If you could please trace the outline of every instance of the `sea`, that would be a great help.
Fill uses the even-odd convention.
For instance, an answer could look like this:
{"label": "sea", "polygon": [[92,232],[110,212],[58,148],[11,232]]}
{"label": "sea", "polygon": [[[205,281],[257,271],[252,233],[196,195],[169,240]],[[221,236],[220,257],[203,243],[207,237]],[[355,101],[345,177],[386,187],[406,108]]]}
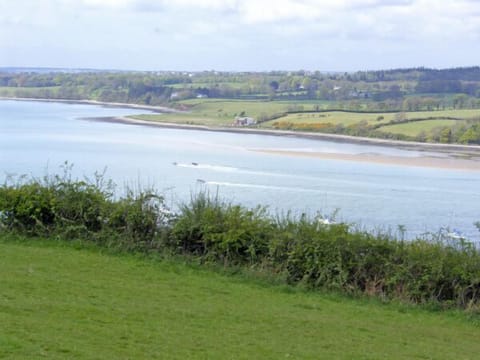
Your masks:
{"label": "sea", "polygon": [[[116,117],[149,112],[144,110],[93,105],[34,101],[0,100],[0,182],[17,181],[21,176],[40,177],[61,174],[67,166],[75,178],[93,180],[96,174],[102,174],[116,184],[117,195],[129,189],[155,188],[164,196],[166,205],[174,210],[197,193],[205,191],[225,201],[250,207],[263,206],[274,216],[299,216],[303,214],[325,217],[373,232],[389,232],[409,238],[459,230],[469,241],[480,242],[480,232],[473,223],[480,221],[480,171],[471,171],[361,162],[288,155],[289,151],[304,152],[399,156],[409,158],[426,156],[426,152],[373,145],[353,144],[293,137],[166,128],[120,123],[106,120]],[[282,151],[282,154],[266,153],[264,151]],[[427,155],[441,157],[446,155],[430,153]]]}

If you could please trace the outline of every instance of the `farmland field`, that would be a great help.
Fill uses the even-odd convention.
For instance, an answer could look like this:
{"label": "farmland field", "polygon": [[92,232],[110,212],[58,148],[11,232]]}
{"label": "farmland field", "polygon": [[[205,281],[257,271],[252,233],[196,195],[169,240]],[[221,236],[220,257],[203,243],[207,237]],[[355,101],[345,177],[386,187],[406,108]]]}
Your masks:
{"label": "farmland field", "polygon": [[[315,105],[311,103],[296,102],[264,101],[241,101],[235,100],[223,101],[216,99],[193,99],[179,103],[190,106],[189,111],[185,113],[135,116],[135,118],[146,120],[185,123],[225,126],[231,125],[236,116],[249,116],[258,119],[262,117],[286,112],[293,107],[301,107],[304,109],[313,109]],[[317,102],[317,106],[323,106],[321,102]]]}
{"label": "farmland field", "polygon": [[133,358],[192,359],[310,358],[367,358],[371,359],[398,358],[475,358],[480,350],[477,324],[459,312],[435,313],[400,305],[385,305],[369,300],[354,300],[334,295],[309,293],[290,287],[269,285],[266,281],[238,275],[224,275],[175,260],[156,260],[124,255],[105,255],[98,250],[50,240],[18,240],[2,235],[0,239],[0,289],[0,358]]}
{"label": "farmland field", "polygon": [[414,137],[418,135],[422,132],[428,133],[432,131],[433,129],[441,127],[451,127],[459,122],[455,120],[422,120],[424,121],[419,121],[401,124],[382,126],[380,129],[381,131],[390,133],[401,134]]}
{"label": "farmland field", "polygon": [[[334,102],[288,101],[257,101],[207,99],[192,99],[177,102],[190,107],[188,111],[176,114],[146,115],[138,115],[134,118],[145,120],[213,126],[230,126],[236,116],[249,116],[259,120],[275,115],[280,117],[261,123],[260,127],[271,128],[275,122],[280,121],[294,124],[305,124],[328,123],[335,125],[349,126],[364,122],[371,126],[385,124],[397,120],[400,114],[389,112],[384,113],[370,112],[324,111],[329,107],[335,106]],[[381,127],[382,131],[395,133],[416,134],[422,130],[429,131],[438,126],[453,125],[453,122],[445,122],[443,118],[471,119],[480,116],[480,110],[463,109],[461,110],[447,110],[408,112],[402,113],[403,121],[414,119],[425,119],[429,124],[419,124],[420,130],[416,130],[415,125],[406,126],[405,133],[402,127]],[[324,110],[320,112],[314,112],[315,108]]]}
{"label": "farmland field", "polygon": [[358,123],[362,121],[366,121],[370,124],[374,124],[387,123],[395,118],[395,113],[357,113],[337,111],[331,111],[327,112],[296,113],[290,114],[283,117],[263,123],[261,126],[270,127],[277,121],[286,121],[294,124],[299,123],[323,123],[342,124],[346,126]]}

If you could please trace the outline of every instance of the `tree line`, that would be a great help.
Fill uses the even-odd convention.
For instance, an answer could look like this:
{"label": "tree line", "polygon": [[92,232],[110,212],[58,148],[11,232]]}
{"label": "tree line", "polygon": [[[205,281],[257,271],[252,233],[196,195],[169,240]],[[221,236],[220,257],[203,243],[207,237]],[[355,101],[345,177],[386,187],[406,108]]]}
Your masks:
{"label": "tree line", "polygon": [[74,99],[93,99],[101,101],[127,102],[156,105],[199,97],[235,99],[282,100],[307,100],[336,101],[356,103],[379,103],[379,108],[388,109],[401,109],[398,105],[406,101],[414,102],[411,98],[422,98],[422,105],[412,105],[411,108],[474,108],[479,107],[480,91],[480,67],[475,67],[437,70],[422,68],[400,69],[373,71],[361,71],[349,73],[333,73],[305,71],[239,72],[218,72],[214,71],[192,72],[114,72],[110,71],[80,72],[16,72],[0,71],[0,83],[1,93],[5,94],[7,88],[17,96]]}

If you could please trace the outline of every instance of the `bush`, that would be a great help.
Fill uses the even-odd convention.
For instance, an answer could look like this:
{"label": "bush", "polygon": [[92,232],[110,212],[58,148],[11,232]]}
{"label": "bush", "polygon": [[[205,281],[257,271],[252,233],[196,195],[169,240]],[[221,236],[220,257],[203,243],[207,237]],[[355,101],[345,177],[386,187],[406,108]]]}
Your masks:
{"label": "bush", "polygon": [[163,198],[154,191],[128,191],[124,197],[114,199],[113,186],[110,182],[104,183],[102,176],[97,176],[94,182],[73,180],[68,175],[21,181],[0,186],[0,230],[35,236],[55,236],[62,239],[80,239],[94,242],[102,246],[113,247],[127,251],[172,252],[197,258],[202,262],[217,262],[227,266],[255,266],[292,284],[302,284],[310,288],[327,288],[353,294],[364,294],[385,299],[398,299],[415,303],[429,303],[476,309],[480,304],[480,254],[477,248],[464,239],[455,240],[441,233],[438,238],[399,241],[389,234],[374,234],[353,229],[347,224],[328,224],[304,215],[272,218],[263,207],[251,209],[221,201],[205,192],[193,196],[189,203],[180,205],[178,215],[173,215],[164,205]]}
{"label": "bush", "polygon": [[216,198],[210,197],[208,193],[204,192],[192,197],[190,203],[181,205],[179,213],[172,230],[172,243],[180,252],[195,254],[207,260],[221,261],[225,264],[232,263],[252,263],[257,262],[263,258],[267,252],[268,246],[268,241],[272,231],[272,225],[265,212],[265,208],[260,207],[250,210],[243,207],[222,202]]}
{"label": "bush", "polygon": [[48,233],[55,220],[54,208],[56,204],[54,195],[51,189],[38,183],[33,182],[17,187],[4,187],[0,188],[0,207],[2,214],[2,224],[4,228],[11,230],[17,229],[28,234],[35,235],[44,235]]}
{"label": "bush", "polygon": [[120,245],[128,249],[147,249],[157,246],[169,225],[170,213],[164,206],[163,198],[153,191],[140,191],[136,194],[128,189],[125,197],[118,199],[113,198],[113,184],[109,181],[104,186],[102,176],[96,176],[95,182],[72,180],[69,174],[62,176],[46,177],[42,179],[32,179],[25,181],[23,178],[12,184],[6,184],[0,187],[0,222],[3,229],[35,236],[45,236],[54,235],[67,239],[85,239],[116,246]]}

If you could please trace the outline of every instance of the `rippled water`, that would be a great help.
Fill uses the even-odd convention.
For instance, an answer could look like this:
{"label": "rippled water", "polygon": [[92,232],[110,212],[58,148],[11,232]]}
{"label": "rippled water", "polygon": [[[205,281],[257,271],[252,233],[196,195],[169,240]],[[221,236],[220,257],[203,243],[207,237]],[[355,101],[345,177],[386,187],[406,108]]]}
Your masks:
{"label": "rippled water", "polygon": [[9,174],[31,174],[36,176],[60,171],[59,166],[65,161],[74,163],[74,174],[91,176],[93,172],[107,168],[107,175],[120,185],[152,185],[164,191],[168,203],[173,206],[189,197],[191,193],[206,188],[224,198],[250,206],[261,204],[268,205],[272,212],[288,211],[330,214],[339,207],[339,219],[360,224],[370,228],[396,229],[398,225],[405,225],[409,237],[428,231],[437,231],[442,227],[458,228],[471,239],[479,240],[479,234],[472,222],[480,221],[480,172],[425,168],[267,154],[254,151],[263,149],[360,154],[369,153],[413,157],[426,155],[418,152],[378,146],[345,144],[323,141],[261,135],[251,135],[159,128],[86,120],[85,118],[143,113],[147,111],[74,104],[13,101],[0,101],[0,177],[4,178]]}

